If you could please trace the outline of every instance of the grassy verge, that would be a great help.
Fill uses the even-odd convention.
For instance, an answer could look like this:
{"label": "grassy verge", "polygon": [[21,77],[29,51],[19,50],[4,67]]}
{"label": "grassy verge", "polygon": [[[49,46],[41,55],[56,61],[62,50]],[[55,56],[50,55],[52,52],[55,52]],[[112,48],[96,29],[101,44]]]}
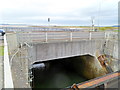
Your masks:
{"label": "grassy verge", "polygon": [[54,27],[61,28],[92,28],[89,26],[56,26]]}
{"label": "grassy verge", "polygon": [[3,56],[4,54],[4,46],[0,46],[0,56]]}
{"label": "grassy verge", "polygon": [[118,27],[99,27],[99,29],[103,31],[108,30],[113,30],[113,31],[118,29]]}

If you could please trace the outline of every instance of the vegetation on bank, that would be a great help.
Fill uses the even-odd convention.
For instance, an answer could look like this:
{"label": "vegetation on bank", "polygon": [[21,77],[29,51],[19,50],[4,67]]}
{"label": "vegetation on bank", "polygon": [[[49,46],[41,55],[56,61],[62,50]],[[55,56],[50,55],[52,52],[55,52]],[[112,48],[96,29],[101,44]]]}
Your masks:
{"label": "vegetation on bank", "polygon": [[[118,27],[94,27],[94,28],[99,30],[102,31],[108,30],[112,30],[116,32],[118,31]],[[55,26],[58,28],[82,28],[91,29],[91,27],[89,26]]]}
{"label": "vegetation on bank", "polygon": [[92,28],[89,26],[55,26],[53,27],[62,28]]}
{"label": "vegetation on bank", "polygon": [[3,56],[4,54],[4,46],[0,46],[0,56]]}
{"label": "vegetation on bank", "polygon": [[99,27],[99,29],[104,31],[105,30],[117,30],[119,28],[117,27]]}
{"label": "vegetation on bank", "polygon": [[[101,31],[110,30],[114,30],[112,31],[118,32],[118,27],[107,26],[105,27],[97,27],[95,26],[94,28]],[[93,27],[89,26],[51,26],[49,27],[56,28],[80,28],[89,29],[89,30]],[[30,26],[33,27],[48,27],[46,26]]]}

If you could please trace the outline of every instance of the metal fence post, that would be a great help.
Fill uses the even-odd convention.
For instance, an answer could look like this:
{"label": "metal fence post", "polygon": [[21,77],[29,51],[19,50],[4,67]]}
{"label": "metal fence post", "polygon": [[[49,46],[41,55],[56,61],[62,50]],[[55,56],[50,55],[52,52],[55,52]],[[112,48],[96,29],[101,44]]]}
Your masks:
{"label": "metal fence post", "polygon": [[73,38],[72,37],[72,32],[70,32],[70,40],[71,42]]}
{"label": "metal fence post", "polygon": [[45,32],[45,42],[48,42],[48,34],[49,33]]}
{"label": "metal fence post", "polygon": [[91,40],[92,34],[90,31],[89,36],[89,40]]}
{"label": "metal fence post", "polygon": [[107,35],[105,31],[105,39],[107,39]]}

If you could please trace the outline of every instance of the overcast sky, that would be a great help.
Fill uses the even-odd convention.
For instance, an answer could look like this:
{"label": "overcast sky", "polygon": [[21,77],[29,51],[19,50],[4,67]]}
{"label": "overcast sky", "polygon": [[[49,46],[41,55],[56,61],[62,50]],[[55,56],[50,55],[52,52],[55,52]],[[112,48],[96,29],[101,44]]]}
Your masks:
{"label": "overcast sky", "polygon": [[1,0],[0,5],[0,23],[3,24],[33,24],[42,25],[46,24],[47,26],[48,22],[47,19],[50,18],[50,24],[53,25],[81,25],[79,26],[86,25],[91,25],[91,18],[94,18],[95,22],[94,21],[95,25],[117,25],[118,21],[118,1],[120,0]]}

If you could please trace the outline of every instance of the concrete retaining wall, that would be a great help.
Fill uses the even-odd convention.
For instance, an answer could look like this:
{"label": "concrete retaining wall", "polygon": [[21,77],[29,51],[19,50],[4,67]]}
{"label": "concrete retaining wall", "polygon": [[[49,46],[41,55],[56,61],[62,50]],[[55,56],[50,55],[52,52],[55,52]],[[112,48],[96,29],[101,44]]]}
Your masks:
{"label": "concrete retaining wall", "polygon": [[107,41],[103,40],[83,40],[81,41],[68,42],[52,43],[45,43],[37,44],[33,44],[33,47],[32,48],[28,48],[29,58],[30,56],[29,61],[29,65],[33,64],[35,62],[50,60],[64,58],[76,56],[79,56],[89,54],[96,57],[96,58],[101,55],[104,54],[109,56],[108,58],[110,61],[111,67],[112,65],[115,72],[118,68],[118,63],[116,66],[115,62],[116,63],[120,62],[116,59],[118,59],[118,42],[113,40],[105,40]]}
{"label": "concrete retaining wall", "polygon": [[68,42],[52,43],[48,43],[34,44],[32,48],[29,48],[29,54],[30,56],[28,57],[32,57],[30,59],[30,63],[42,61],[56,59],[68,57],[77,56],[88,54],[92,55],[93,56],[98,56],[104,53],[103,51],[104,43],[105,45],[105,40],[81,40],[83,41]]}

